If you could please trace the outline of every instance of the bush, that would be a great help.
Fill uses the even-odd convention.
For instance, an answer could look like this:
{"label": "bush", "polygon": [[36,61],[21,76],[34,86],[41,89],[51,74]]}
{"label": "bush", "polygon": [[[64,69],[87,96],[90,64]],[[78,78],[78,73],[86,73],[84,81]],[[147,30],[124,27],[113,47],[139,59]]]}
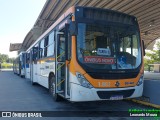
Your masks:
{"label": "bush", "polygon": [[2,69],[9,69],[13,68],[13,64],[11,63],[2,63],[1,66]]}

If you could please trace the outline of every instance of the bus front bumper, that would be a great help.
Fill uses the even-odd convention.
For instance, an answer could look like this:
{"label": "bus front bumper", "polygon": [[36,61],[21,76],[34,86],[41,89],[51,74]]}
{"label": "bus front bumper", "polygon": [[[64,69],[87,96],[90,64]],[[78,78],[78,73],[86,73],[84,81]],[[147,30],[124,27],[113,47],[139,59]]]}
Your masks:
{"label": "bus front bumper", "polygon": [[115,88],[117,89],[113,88],[105,89],[91,88],[91,89],[83,87],[84,86],[77,85],[79,84],[70,83],[71,87],[70,96],[70,101],[78,102],[83,101],[89,101],[106,100],[119,100],[129,98],[133,98],[142,96],[143,90],[143,84],[142,84],[139,86],[123,88]]}

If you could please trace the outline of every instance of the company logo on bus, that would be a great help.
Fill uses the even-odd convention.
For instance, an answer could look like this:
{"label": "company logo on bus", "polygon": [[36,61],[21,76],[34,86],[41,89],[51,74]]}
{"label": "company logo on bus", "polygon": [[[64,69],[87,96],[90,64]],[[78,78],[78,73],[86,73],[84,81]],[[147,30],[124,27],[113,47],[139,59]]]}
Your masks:
{"label": "company logo on bus", "polygon": [[116,87],[119,87],[120,86],[120,82],[118,80],[115,84]]}

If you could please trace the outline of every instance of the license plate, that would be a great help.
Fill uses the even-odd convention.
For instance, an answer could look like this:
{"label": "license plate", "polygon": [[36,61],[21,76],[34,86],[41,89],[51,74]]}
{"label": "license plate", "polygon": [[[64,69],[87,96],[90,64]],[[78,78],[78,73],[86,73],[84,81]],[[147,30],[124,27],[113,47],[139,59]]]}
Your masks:
{"label": "license plate", "polygon": [[116,96],[112,96],[111,95],[110,100],[122,100],[123,99],[123,95],[118,95]]}

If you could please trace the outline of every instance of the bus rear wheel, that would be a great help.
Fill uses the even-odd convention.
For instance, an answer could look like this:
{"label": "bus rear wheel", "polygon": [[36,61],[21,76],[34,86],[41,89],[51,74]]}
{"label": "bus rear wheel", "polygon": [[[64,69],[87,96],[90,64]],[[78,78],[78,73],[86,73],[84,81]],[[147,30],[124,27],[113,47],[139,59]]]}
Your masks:
{"label": "bus rear wheel", "polygon": [[33,80],[32,78],[31,80],[31,85],[36,85],[36,84]]}
{"label": "bus rear wheel", "polygon": [[52,75],[49,80],[49,91],[55,102],[56,101],[57,102],[61,100],[61,97],[56,93],[55,92],[55,77],[56,76]]}

